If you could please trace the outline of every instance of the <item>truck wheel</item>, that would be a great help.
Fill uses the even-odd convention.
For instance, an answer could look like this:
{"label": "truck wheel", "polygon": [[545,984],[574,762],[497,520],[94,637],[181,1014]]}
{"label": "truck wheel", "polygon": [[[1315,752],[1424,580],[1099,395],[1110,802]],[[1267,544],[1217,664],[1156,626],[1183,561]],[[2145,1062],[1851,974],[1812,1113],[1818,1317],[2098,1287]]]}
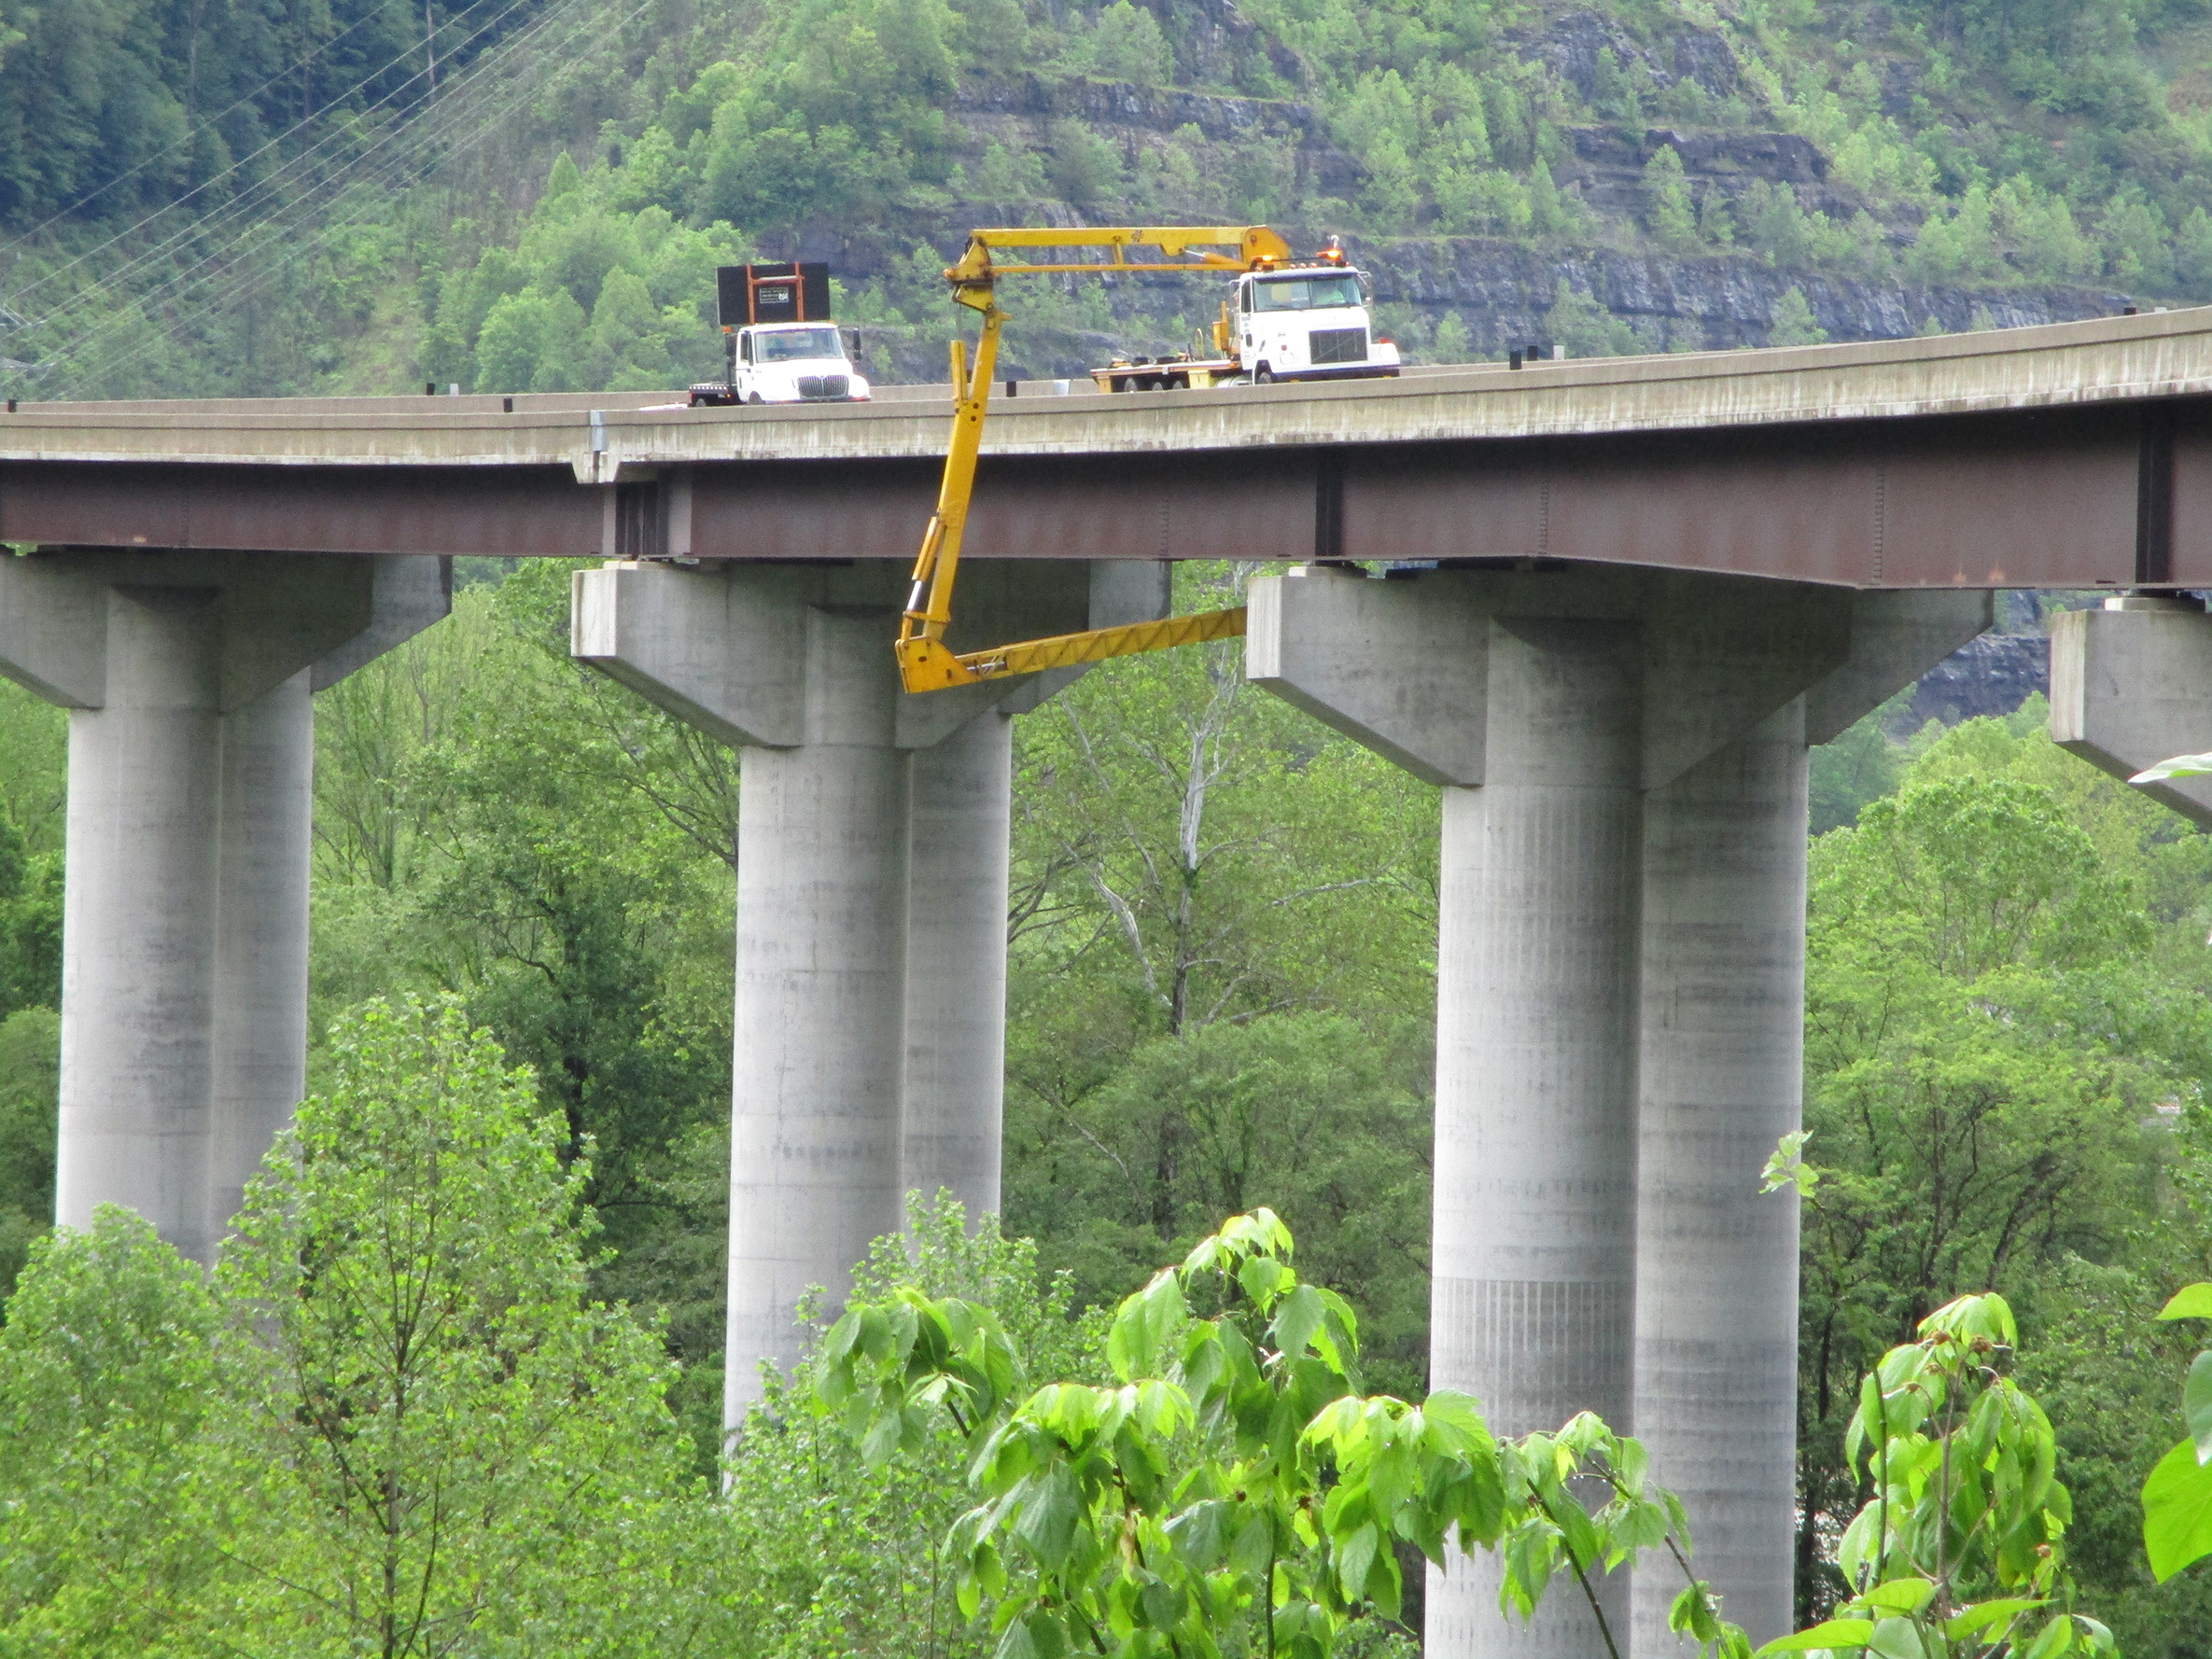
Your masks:
{"label": "truck wheel", "polygon": [[764,401],[761,395],[757,391],[749,395],[747,401],[749,405],[762,405]]}
{"label": "truck wheel", "polygon": [[1113,390],[1116,393],[1125,393],[1132,390],[1132,382],[1126,378],[1115,378],[1113,382]]}
{"label": "truck wheel", "polygon": [[1167,383],[1167,389],[1174,390],[1183,389],[1188,389],[1190,383],[1188,375],[1178,375],[1169,378]]}
{"label": "truck wheel", "polygon": [[1255,384],[1267,384],[1274,383],[1275,377],[1269,365],[1263,363],[1253,370],[1253,379]]}

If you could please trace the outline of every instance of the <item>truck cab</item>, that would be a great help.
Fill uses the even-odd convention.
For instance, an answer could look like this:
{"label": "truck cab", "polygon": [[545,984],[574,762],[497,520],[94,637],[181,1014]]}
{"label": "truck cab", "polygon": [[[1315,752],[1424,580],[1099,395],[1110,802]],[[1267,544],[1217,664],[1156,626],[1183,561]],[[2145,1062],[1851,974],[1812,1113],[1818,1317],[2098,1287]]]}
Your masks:
{"label": "truck cab", "polygon": [[1233,354],[1253,383],[1396,376],[1401,361],[1395,343],[1373,336],[1362,273],[1343,262],[1342,253],[1332,246],[1313,264],[1245,272],[1238,281],[1231,324],[1236,335]]}
{"label": "truck cab", "polygon": [[748,404],[855,401],[870,399],[869,383],[857,371],[847,355],[842,330],[829,321],[750,326],[736,330],[732,401]]}
{"label": "truck cab", "polygon": [[717,268],[717,306],[727,354],[726,380],[691,386],[690,401],[693,407],[864,401],[872,397],[868,382],[856,371],[847,353],[843,332],[831,318],[832,287],[826,263],[754,263]]}

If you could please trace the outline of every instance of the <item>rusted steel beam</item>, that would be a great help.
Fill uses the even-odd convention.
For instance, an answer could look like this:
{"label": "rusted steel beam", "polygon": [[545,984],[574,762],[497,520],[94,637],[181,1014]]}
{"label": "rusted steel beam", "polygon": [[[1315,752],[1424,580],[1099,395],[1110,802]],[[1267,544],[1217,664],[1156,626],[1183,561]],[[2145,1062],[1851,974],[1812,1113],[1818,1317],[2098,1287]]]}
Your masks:
{"label": "rusted steel beam", "polygon": [[[973,558],[1588,561],[1757,575],[1867,588],[2212,586],[2212,401],[2170,398],[2001,412],[1668,432],[1209,451],[985,457],[967,536]],[[0,539],[53,546],[573,556],[638,552],[635,524],[681,524],[693,557],[768,560],[909,559],[934,495],[935,468],[926,457],[716,462],[623,468],[621,486],[580,483],[567,467],[254,467],[125,462],[0,462]]]}

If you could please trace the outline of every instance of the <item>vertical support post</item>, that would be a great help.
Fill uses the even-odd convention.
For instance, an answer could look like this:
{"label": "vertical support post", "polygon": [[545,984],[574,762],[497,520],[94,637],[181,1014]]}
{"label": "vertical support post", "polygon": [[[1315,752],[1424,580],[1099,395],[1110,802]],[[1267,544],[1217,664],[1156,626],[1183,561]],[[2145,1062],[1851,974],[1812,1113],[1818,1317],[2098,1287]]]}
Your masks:
{"label": "vertical support post", "polygon": [[[1498,617],[1490,624],[1487,777],[1480,788],[1445,789],[1440,921],[1431,1385],[1473,1392],[1500,1435],[1556,1427],[1578,1410],[1594,1409],[1617,1428],[1629,1421],[1635,1234],[1634,1187],[1641,803],[1642,656],[1632,622]],[[1553,1596],[1528,1626],[1500,1620],[1494,1558],[1453,1556],[1449,1573],[1430,1572],[1425,1632],[1431,1653],[1586,1657],[1595,1650],[1587,1605],[1570,1592]],[[1597,1590],[1617,1639],[1626,1639],[1627,1586],[1615,1579]]]}
{"label": "vertical support post", "polygon": [[184,1254],[206,1263],[217,1243],[207,1222],[217,819],[221,751],[218,687],[221,644],[214,589],[117,586],[105,592],[105,706],[73,708],[70,718],[56,1220],[65,1227],[87,1229],[102,1202],[136,1209]]}
{"label": "vertical support post", "polygon": [[900,1228],[900,1093],[903,1072],[908,762],[893,743],[898,683],[880,610],[836,614],[811,607],[806,611],[805,739],[793,748],[745,747],[741,764],[725,1429],[734,1432],[762,1388],[755,1367],[764,1356],[787,1370],[799,1357],[798,1303],[810,1286],[822,1286],[835,1309],[874,1238]]}
{"label": "vertical support post", "polygon": [[929,1200],[946,1189],[966,1206],[971,1220],[1000,1210],[1005,1039],[1006,934],[1012,803],[1012,718],[989,710],[931,747],[912,752],[911,777],[902,1187]]}
{"label": "vertical support post", "polygon": [[[1651,1455],[1654,1477],[1682,1496],[1695,1528],[1695,1569],[1723,1595],[1727,1613],[1759,1645],[1791,1629],[1799,1221],[1795,1192],[1759,1193],[1759,1173],[1779,1137],[1799,1126],[1802,1080],[1807,756],[1801,697],[1645,797],[1634,1424]],[[1682,1582],[1669,1562],[1653,1557],[1635,1572],[1632,1640],[1642,1656],[1673,1652],[1666,1613]]]}
{"label": "vertical support post", "polygon": [[210,1237],[219,1242],[242,1206],[245,1187],[304,1094],[308,1016],[309,919],[313,828],[314,717],[310,687],[313,670],[304,668],[221,720],[221,800],[218,818],[208,1223]]}

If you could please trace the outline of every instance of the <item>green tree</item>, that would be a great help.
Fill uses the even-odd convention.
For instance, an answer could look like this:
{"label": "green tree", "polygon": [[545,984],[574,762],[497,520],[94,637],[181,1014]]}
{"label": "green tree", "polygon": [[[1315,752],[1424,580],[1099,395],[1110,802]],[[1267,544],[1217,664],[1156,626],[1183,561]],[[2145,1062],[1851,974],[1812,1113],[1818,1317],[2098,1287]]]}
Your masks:
{"label": "green tree", "polygon": [[1131,5],[1130,0],[1117,0],[1099,11],[1094,26],[1092,73],[1103,78],[1131,81],[1146,85],[1164,85],[1172,78],[1173,62],[1169,43],[1151,9]]}
{"label": "green tree", "polygon": [[1654,238],[1669,248],[1686,251],[1698,245],[1700,239],[1698,218],[1679,153],[1672,145],[1663,145],[1654,154],[1644,168],[1647,227]]}
{"label": "green tree", "polygon": [[103,1206],[90,1233],[38,1239],[0,1328],[0,1645],[14,1653],[62,1652],[116,1658],[191,1649],[170,1643],[219,1615],[236,1578],[225,1557],[222,1499],[210,1475],[206,1429],[225,1411],[215,1346],[219,1317],[198,1267],[179,1258],[139,1216]]}
{"label": "green tree", "polygon": [[17,1011],[0,1024],[0,1311],[27,1261],[34,1242],[47,1232],[53,1214],[58,1112],[60,1020],[52,1010],[41,1007]]}
{"label": "green tree", "polygon": [[683,1490],[683,1453],[662,1395],[667,1379],[658,1341],[625,1313],[586,1302],[584,1164],[560,1163],[564,1126],[539,1118],[538,1089],[454,1003],[369,1004],[342,1027],[330,1092],[307,1102],[254,1184],[217,1278],[230,1325],[224,1387],[240,1409],[233,1456],[270,1475],[232,1549],[251,1568],[248,1624],[391,1656],[445,1652],[473,1639],[605,1652],[611,1632],[662,1613],[655,1599],[672,1594],[666,1523]]}
{"label": "green tree", "polygon": [[1825,343],[1830,337],[1819,325],[1800,287],[1792,285],[1777,300],[1770,327],[1768,343],[1772,347]]}
{"label": "green tree", "polygon": [[1543,318],[1545,333],[1576,357],[1630,355],[1645,350],[1645,344],[1630,323],[1615,315],[1593,295],[1574,286],[1564,276],[1558,283],[1554,303]]}
{"label": "green tree", "polygon": [[1056,194],[1073,206],[1089,206],[1117,192],[1121,182],[1120,160],[1113,145],[1077,118],[1056,119],[1048,129],[1046,175]]}
{"label": "green tree", "polygon": [[2155,1150],[2139,1124],[2202,1061],[2201,1011],[2144,960],[2153,927],[2130,885],[2046,788],[1989,774],[1958,751],[1961,728],[1916,766],[1900,794],[1865,806],[1855,827],[1825,834],[1813,848],[1807,972],[1807,1123],[1816,1131],[1825,1176],[1806,1224],[1800,1409],[1801,1473],[1806,1514],[1799,1568],[1809,1611],[1825,1607],[1817,1529],[1856,1504],[1855,1483],[1836,1455],[1845,1403],[1862,1366],[1953,1295],[1975,1284],[2019,1288],[2070,1251],[2107,1258],[2123,1242]]}
{"label": "green tree", "polygon": [[1141,1045],[1104,1084],[1058,1120],[1029,1119],[1019,1179],[1009,1191],[1013,1224],[1045,1235],[1086,1300],[1108,1304],[1165,1248],[1189,1248],[1222,1213],[1238,1213],[1264,1194],[1299,1229],[1309,1270],[1339,1283],[1362,1285],[1369,1370],[1386,1387],[1410,1396],[1426,1374],[1431,1053],[1423,1025],[1378,1036],[1340,1014],[1295,1012],[1219,1023]]}
{"label": "green tree", "polygon": [[[924,1654],[982,1659],[997,1646],[988,1630],[963,1616],[956,1601],[956,1565],[945,1555],[945,1535],[964,1508],[965,1454],[948,1436],[894,1460],[872,1463],[837,1424],[806,1408],[824,1366],[818,1338],[791,1377],[765,1368],[766,1394],[752,1408],[724,1463],[723,1517],[718,1569],[731,1613],[731,1649],[755,1659],[822,1659],[829,1654]],[[1073,1314],[1070,1278],[1040,1275],[1033,1244],[1003,1237],[993,1217],[970,1218],[947,1194],[928,1205],[914,1194],[904,1235],[879,1240],[855,1275],[854,1301],[955,1297],[986,1310],[1039,1365],[1070,1378],[1104,1381],[1103,1319]]]}

